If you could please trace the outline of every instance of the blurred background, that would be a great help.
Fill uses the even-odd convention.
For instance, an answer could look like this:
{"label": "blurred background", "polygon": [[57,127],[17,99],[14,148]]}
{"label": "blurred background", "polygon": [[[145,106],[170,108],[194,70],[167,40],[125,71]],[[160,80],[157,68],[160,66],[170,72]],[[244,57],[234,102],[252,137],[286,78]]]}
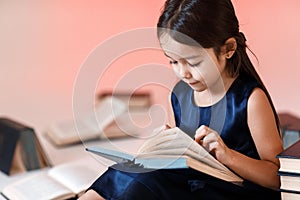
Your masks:
{"label": "blurred background", "polygon": [[[39,130],[43,129],[53,122],[72,117],[72,99],[74,84],[81,66],[93,50],[100,44],[112,37],[125,31],[147,27],[155,27],[164,0],[112,0],[108,1],[97,0],[0,0],[0,7],[0,101],[0,114],[12,117],[23,121]],[[298,91],[300,84],[300,64],[298,48],[300,44],[299,12],[300,0],[233,0],[237,15],[240,22],[240,28],[246,35],[248,44],[260,61],[252,60],[270,92],[278,112],[290,112],[300,117],[300,95]],[[113,63],[108,74],[100,80],[95,93],[112,89],[117,81],[128,71],[143,64],[158,63],[168,65],[168,61],[160,51],[147,50],[124,56]],[[154,85],[146,88],[153,93],[154,102],[159,104],[166,105],[167,89]],[[155,74],[162,79],[166,78],[164,74]],[[123,85],[122,90],[126,90],[126,85]]]}

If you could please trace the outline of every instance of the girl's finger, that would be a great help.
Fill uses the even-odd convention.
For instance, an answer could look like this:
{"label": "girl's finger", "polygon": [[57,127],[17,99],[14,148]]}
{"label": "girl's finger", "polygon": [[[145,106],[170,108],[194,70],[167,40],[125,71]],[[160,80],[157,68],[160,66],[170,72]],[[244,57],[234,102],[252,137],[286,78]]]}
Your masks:
{"label": "girl's finger", "polygon": [[201,125],[196,131],[196,133],[194,137],[195,141],[199,143],[208,133],[208,127],[204,125]]}

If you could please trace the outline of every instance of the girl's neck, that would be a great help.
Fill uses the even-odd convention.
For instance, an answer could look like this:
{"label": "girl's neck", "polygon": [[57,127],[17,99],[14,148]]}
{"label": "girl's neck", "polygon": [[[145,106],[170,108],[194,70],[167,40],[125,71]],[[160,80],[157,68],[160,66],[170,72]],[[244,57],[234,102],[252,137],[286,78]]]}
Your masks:
{"label": "girl's neck", "polygon": [[232,78],[232,77],[227,76],[222,78],[220,77],[217,82],[205,90],[200,92],[194,91],[194,101],[197,106],[202,107],[212,106],[213,105],[220,101],[226,94],[232,84],[236,78]]}

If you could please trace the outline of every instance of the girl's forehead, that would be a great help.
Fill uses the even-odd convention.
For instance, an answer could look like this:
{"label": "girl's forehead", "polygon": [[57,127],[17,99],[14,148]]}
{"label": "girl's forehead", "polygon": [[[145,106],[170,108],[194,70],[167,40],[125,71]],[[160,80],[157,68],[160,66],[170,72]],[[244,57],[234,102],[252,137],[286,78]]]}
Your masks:
{"label": "girl's forehead", "polygon": [[200,46],[194,46],[181,43],[175,40],[170,36],[168,34],[164,34],[160,37],[159,41],[162,48],[166,55],[170,57],[176,59],[173,57],[178,57],[182,58],[193,59],[193,57],[198,56],[198,57],[205,54],[205,49],[199,45]]}

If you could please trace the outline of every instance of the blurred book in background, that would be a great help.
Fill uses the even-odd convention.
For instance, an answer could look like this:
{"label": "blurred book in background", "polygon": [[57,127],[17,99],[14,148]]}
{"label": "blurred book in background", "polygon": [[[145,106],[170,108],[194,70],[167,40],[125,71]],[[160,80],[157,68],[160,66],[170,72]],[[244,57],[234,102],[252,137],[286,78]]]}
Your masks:
{"label": "blurred book in background", "polygon": [[[138,137],[140,136],[142,137],[148,134],[152,133],[153,129],[152,128],[153,125],[148,127],[149,124],[153,123],[153,120],[150,115],[150,110],[152,105],[151,93],[146,91],[142,91],[131,93],[123,91],[115,92],[114,93],[110,91],[106,91],[99,94],[98,99],[100,102],[104,99],[108,97],[113,97],[118,99],[122,101],[126,105],[128,109],[120,115],[104,129],[104,134],[111,137],[116,136],[121,133],[122,133],[128,136]],[[160,122],[159,125],[160,125],[164,122]],[[159,119],[158,117],[155,118]]]}
{"label": "blurred book in background", "polygon": [[283,113],[278,113],[278,115],[282,131],[282,138],[284,146],[284,149],[288,148],[289,146],[293,144],[300,139],[300,118],[290,113],[282,112]]}
{"label": "blurred book in background", "polygon": [[[54,123],[49,126],[46,131],[46,135],[50,140],[53,143],[58,146],[70,145],[94,139],[100,139],[104,137],[111,137],[108,135],[104,135],[103,132],[106,127],[111,123],[120,115],[125,112],[126,112],[127,108],[125,104],[121,101],[116,98],[106,97],[95,104],[95,108],[90,108],[90,111],[84,116],[80,119],[72,120],[62,120]],[[124,137],[124,134],[120,134],[119,135],[115,135],[112,137]]]}
{"label": "blurred book in background", "polygon": [[112,97],[112,96],[120,100],[127,105],[128,109],[135,109],[135,110],[148,108],[152,105],[151,96],[150,92],[137,92],[133,93],[125,92],[118,92],[104,91],[106,92],[101,92],[98,96],[98,100],[101,101],[105,98],[108,97]]}
{"label": "blurred book in background", "polygon": [[9,175],[24,172],[41,168],[49,166],[48,160],[36,135],[33,128],[25,125],[10,118],[5,117],[1,117],[0,120],[0,170],[5,173]]}

